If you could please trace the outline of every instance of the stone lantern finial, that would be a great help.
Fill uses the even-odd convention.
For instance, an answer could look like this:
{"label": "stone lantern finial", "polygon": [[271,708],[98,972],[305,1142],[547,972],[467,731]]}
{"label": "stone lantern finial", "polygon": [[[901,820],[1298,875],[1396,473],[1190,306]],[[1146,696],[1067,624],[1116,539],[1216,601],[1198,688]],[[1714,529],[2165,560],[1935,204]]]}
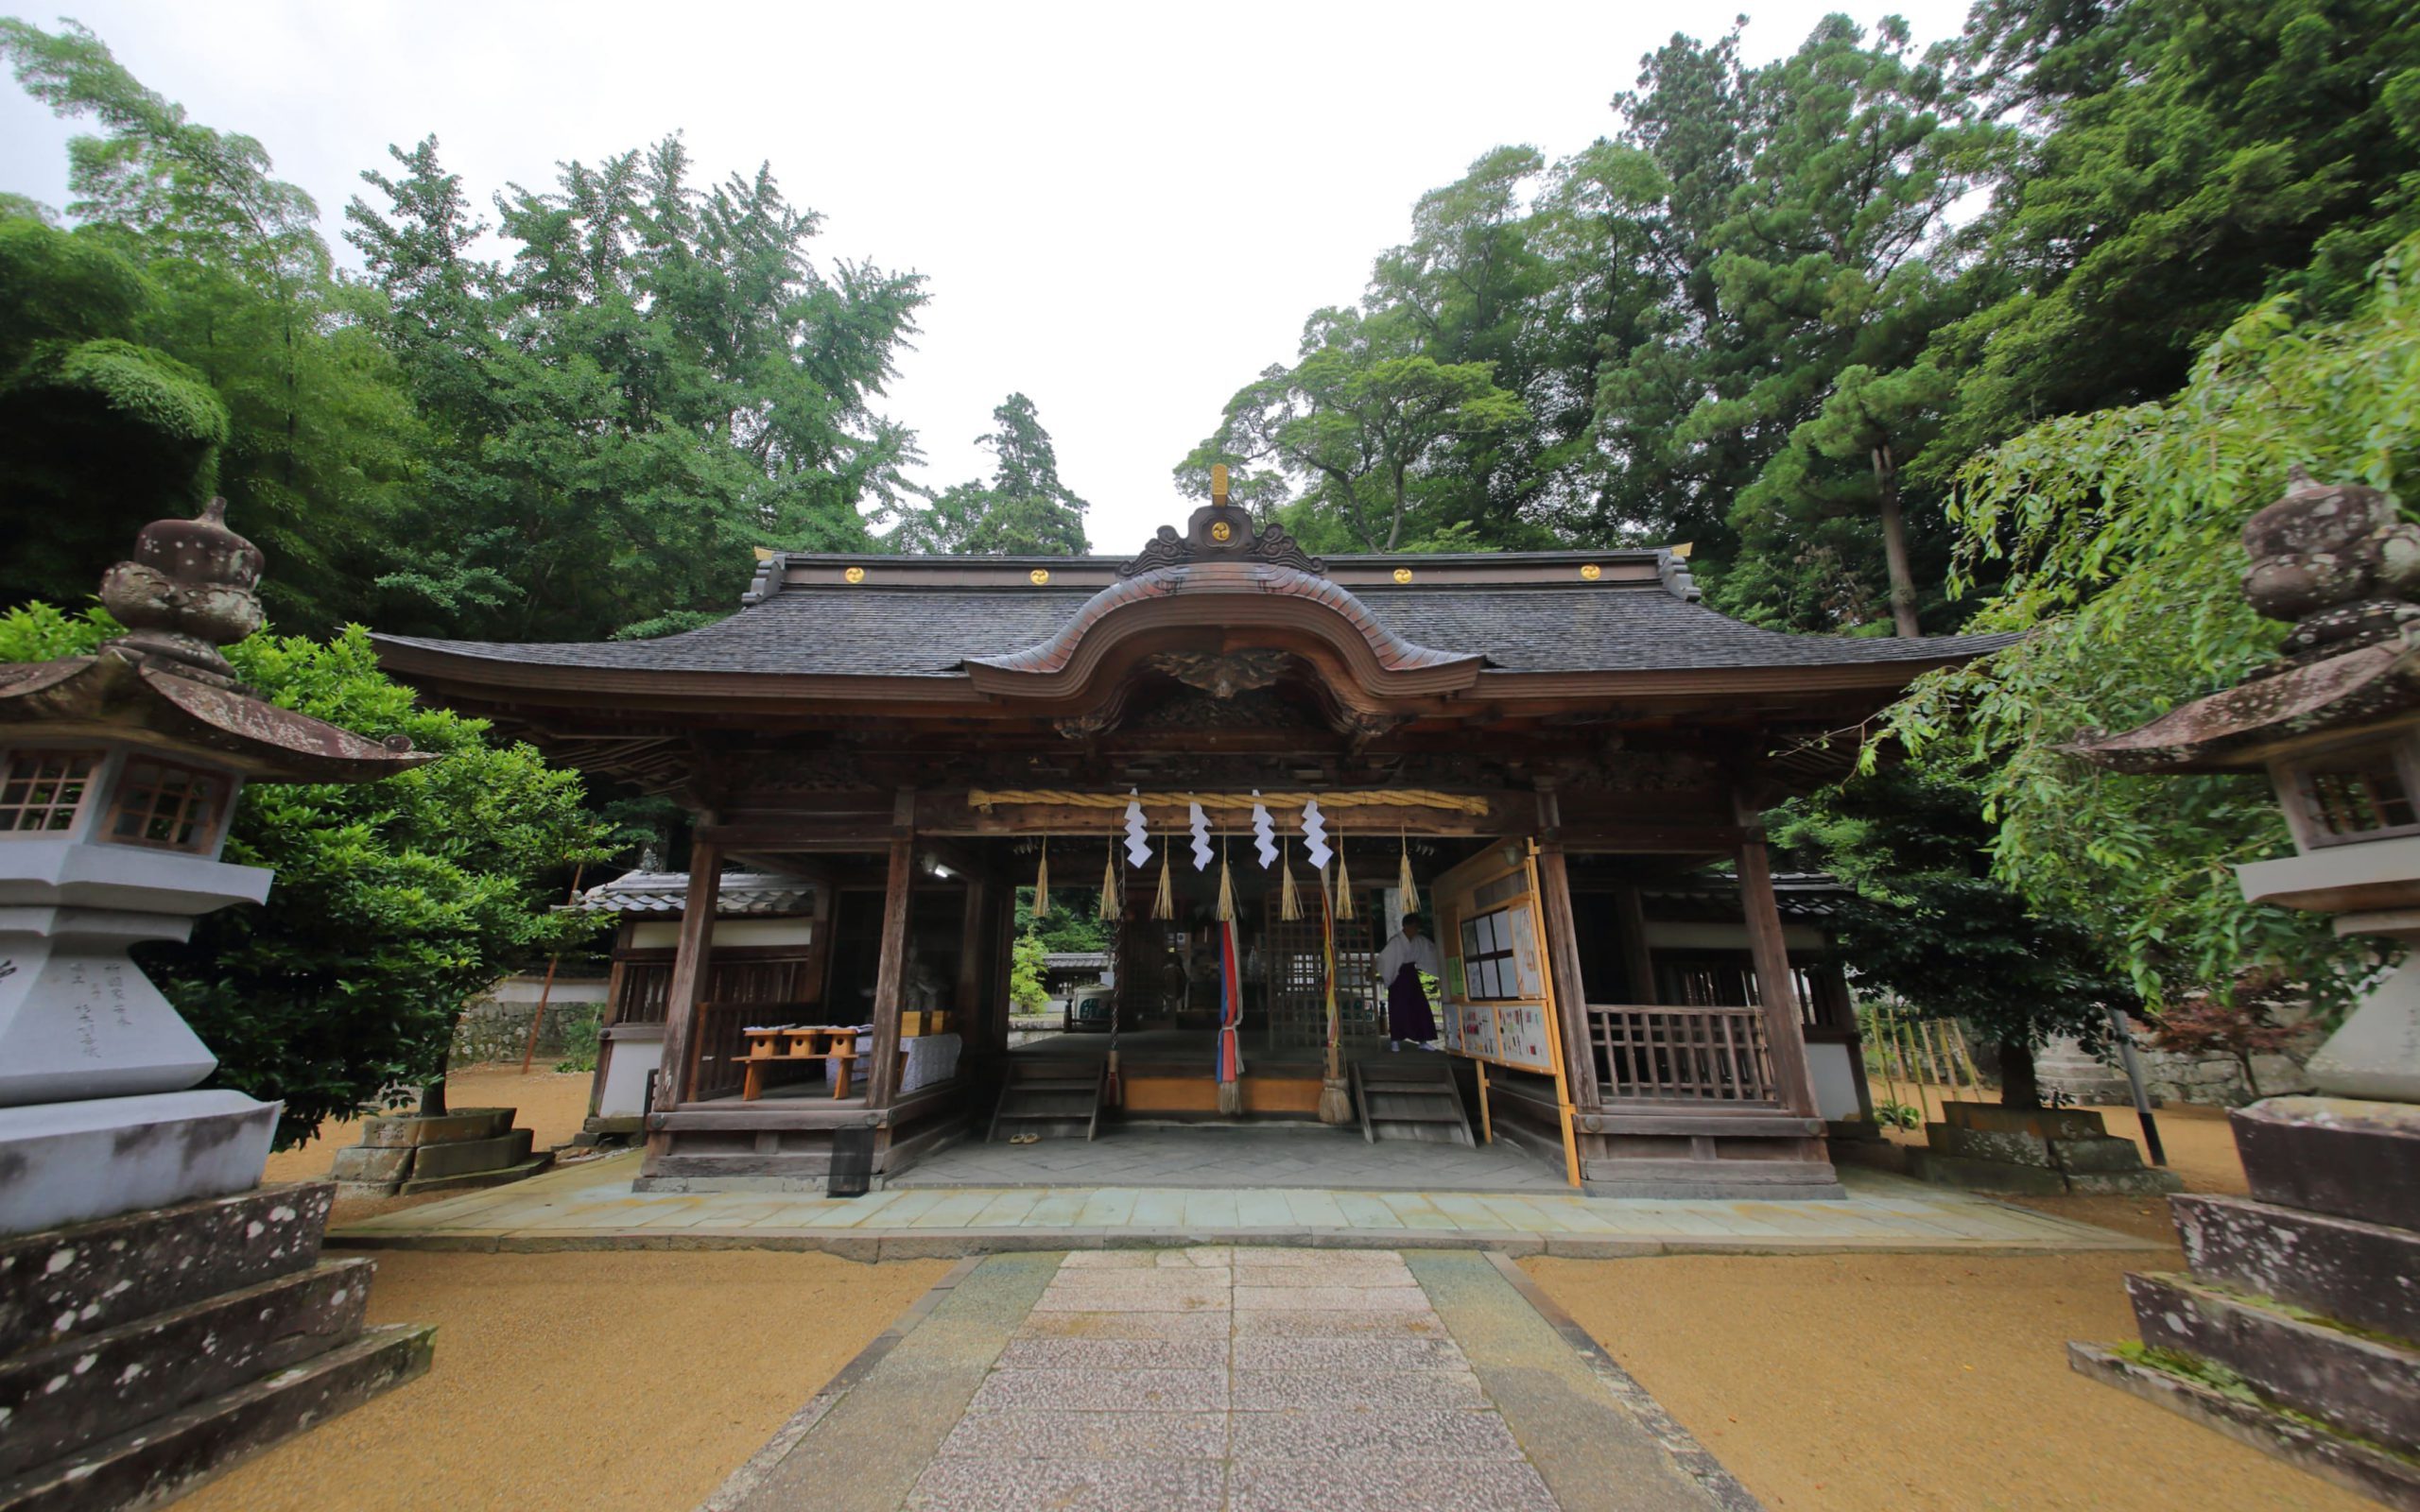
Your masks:
{"label": "stone lantern finial", "polygon": [[2320,485],[2298,463],[2290,470],[2290,489],[2280,499],[2251,516],[2241,537],[2252,563],[2243,576],[2244,597],[2259,614],[2295,624],[2283,651],[2286,665],[2296,665],[2394,637],[2406,621],[2420,619],[2420,527],[2399,522],[2394,503],[2380,490],[2360,484]]}
{"label": "stone lantern finial", "polygon": [[167,519],[152,522],[138,535],[132,558],[115,564],[102,576],[101,603],[130,632],[110,644],[164,663],[164,669],[225,686],[233,686],[233,670],[217,647],[242,640],[261,627],[265,617],[255,591],[266,564],[256,545],[229,529],[224,523],[226,500],[214,497],[195,520]]}

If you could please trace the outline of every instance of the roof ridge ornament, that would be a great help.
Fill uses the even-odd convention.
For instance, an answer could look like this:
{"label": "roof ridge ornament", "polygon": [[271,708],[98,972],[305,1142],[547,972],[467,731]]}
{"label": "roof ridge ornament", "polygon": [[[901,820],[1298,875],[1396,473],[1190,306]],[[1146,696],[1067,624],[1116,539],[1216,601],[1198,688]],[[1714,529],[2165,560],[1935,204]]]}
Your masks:
{"label": "roof ridge ornament", "polygon": [[1245,560],[1286,567],[1323,577],[1328,573],[1324,559],[1309,555],[1280,524],[1256,524],[1250,510],[1231,506],[1226,467],[1222,464],[1212,467],[1212,500],[1192,511],[1185,533],[1181,536],[1173,526],[1163,525],[1139,555],[1117,568],[1120,577],[1206,560]]}

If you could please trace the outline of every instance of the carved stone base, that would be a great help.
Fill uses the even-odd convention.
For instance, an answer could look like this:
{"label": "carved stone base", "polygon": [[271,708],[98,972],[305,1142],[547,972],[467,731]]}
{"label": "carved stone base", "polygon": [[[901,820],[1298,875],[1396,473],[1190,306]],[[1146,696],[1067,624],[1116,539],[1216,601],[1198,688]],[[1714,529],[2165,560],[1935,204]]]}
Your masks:
{"label": "carved stone base", "polygon": [[425,1370],[433,1330],[422,1326],[364,1330],[363,1315],[375,1262],[319,1258],[333,1189],[319,1183],[274,1187],[0,1240],[0,1512],[108,1512],[167,1502],[246,1456]]}

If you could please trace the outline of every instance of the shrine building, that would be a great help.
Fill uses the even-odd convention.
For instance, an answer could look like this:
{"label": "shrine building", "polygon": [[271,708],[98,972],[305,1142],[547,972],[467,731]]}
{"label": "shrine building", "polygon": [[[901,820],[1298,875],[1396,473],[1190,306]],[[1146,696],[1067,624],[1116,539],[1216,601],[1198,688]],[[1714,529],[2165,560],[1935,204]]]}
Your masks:
{"label": "shrine building", "polygon": [[[1306,1125],[1326,1110],[1373,1137],[1510,1143],[1599,1195],[1837,1195],[1824,1125],[1867,1105],[1848,993],[1821,930],[1819,889],[1774,884],[1758,816],[1775,801],[1846,772],[1864,723],[1923,672],[1996,649],[2002,638],[1870,639],[1780,634],[1703,608],[1681,554],[1666,549],[1320,558],[1218,499],[1130,558],[772,554],[730,618],[663,640],[536,644],[376,637],[389,673],[596,778],[675,799],[695,819],[687,873],[590,893],[622,915],[598,1097],[625,1108],[645,1138],[645,1187],[821,1189],[838,1148],[870,1156],[876,1184],[961,1143],[1040,1135],[1135,1141],[1184,1121]],[[1011,950],[1028,922],[1015,899],[1045,873],[1054,900],[1093,911],[1107,892],[1106,1019],[1011,1048]],[[1441,948],[1439,1051],[1390,1052],[1374,962],[1410,902]],[[1279,853],[1264,866],[1253,805],[1268,814]]]}

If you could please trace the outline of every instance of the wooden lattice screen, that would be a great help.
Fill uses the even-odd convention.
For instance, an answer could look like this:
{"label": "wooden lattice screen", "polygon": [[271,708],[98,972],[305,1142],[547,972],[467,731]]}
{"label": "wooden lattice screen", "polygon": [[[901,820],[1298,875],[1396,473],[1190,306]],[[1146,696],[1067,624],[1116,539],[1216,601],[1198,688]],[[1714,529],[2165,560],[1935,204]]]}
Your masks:
{"label": "wooden lattice screen", "polygon": [[[1280,919],[1279,897],[1272,891],[1267,901],[1263,954],[1270,1044],[1283,1048],[1321,1047],[1325,1044],[1325,1004],[1322,930],[1316,893],[1305,899],[1305,917],[1291,921]],[[1336,920],[1338,988],[1340,1026],[1346,1042],[1366,1041],[1384,1035],[1383,1002],[1373,986],[1376,952],[1371,908],[1357,906],[1356,918]]]}

